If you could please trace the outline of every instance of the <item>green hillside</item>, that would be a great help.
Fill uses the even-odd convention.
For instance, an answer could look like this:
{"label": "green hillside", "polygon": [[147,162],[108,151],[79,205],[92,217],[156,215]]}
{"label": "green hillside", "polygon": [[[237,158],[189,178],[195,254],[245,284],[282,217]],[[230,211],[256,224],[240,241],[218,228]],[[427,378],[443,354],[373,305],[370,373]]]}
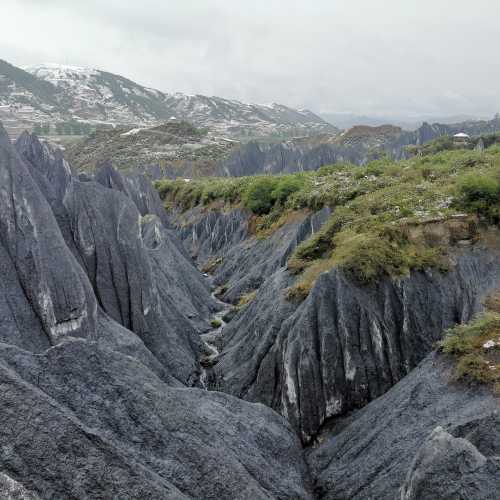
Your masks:
{"label": "green hillside", "polygon": [[452,264],[448,256],[450,246],[473,244],[479,237],[482,223],[497,224],[500,219],[500,145],[489,139],[490,147],[482,152],[449,146],[437,153],[424,152],[408,160],[401,161],[379,160],[362,167],[347,164],[324,167],[317,171],[286,175],[203,179],[189,182],[165,180],[158,181],[156,186],[167,206],[186,210],[201,204],[208,208],[224,203],[226,207],[244,207],[253,213],[257,236],[264,237],[288,221],[295,211],[315,211],[325,207],[332,208],[332,214],[321,230],[299,245],[287,266],[301,277],[289,292],[290,298],[304,298],[321,272],[338,266],[361,282],[373,281],[384,275],[405,276],[411,269],[433,267],[445,272]]}

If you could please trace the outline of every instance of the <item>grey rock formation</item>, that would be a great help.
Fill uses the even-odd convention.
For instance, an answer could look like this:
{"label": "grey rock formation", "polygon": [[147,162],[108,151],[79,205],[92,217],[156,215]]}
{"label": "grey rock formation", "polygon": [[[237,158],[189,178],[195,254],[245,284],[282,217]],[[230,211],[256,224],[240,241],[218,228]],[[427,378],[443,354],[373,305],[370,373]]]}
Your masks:
{"label": "grey rock formation", "polygon": [[[213,264],[214,276],[207,279],[195,268],[172,229],[164,225],[157,198],[145,178],[126,179],[105,165],[94,179],[76,180],[61,156],[30,135],[23,135],[14,148],[0,127],[0,481],[1,498],[37,500],[68,498],[234,499],[493,498],[499,487],[500,454],[498,402],[488,388],[470,387],[450,382],[452,366],[444,356],[433,354],[411,372],[448,325],[469,319],[481,306],[481,297],[500,284],[500,256],[476,244],[457,253],[455,268],[445,276],[435,272],[417,273],[398,281],[388,280],[362,287],[335,270],[321,276],[307,300],[299,305],[285,299],[285,290],[295,281],[284,266],[295,246],[322,225],[329,211],[292,218],[265,241],[253,236],[248,214],[195,211],[175,218],[179,233],[200,264]],[[234,315],[229,325],[201,337],[212,341],[205,350],[223,349],[212,371],[200,373],[200,334],[209,330],[209,318],[226,316],[224,306],[211,296],[211,282],[228,285],[224,298],[236,302],[242,293],[258,287],[257,296]],[[192,388],[202,380],[231,394]],[[307,441],[318,437],[305,462],[300,440]],[[342,421],[340,417],[364,405]]]}
{"label": "grey rock formation", "polygon": [[141,230],[144,243],[147,248],[153,274],[155,278],[157,288],[165,303],[172,304],[171,308],[180,311],[183,317],[189,321],[200,333],[211,328],[207,322],[220,307],[212,296],[209,283],[201,277],[200,273],[186,258],[183,252],[179,249],[181,245],[171,231],[167,229],[155,215],[149,215],[142,218],[141,223]]}
{"label": "grey rock formation", "polygon": [[[95,330],[97,305],[92,290],[83,271],[66,245],[50,206],[42,194],[22,159],[12,146],[6,132],[0,126],[0,239],[2,246],[1,256],[5,266],[14,266],[16,277],[11,273],[9,281],[2,285],[5,294],[3,301],[5,308],[1,315],[13,326],[16,322],[18,309],[27,300],[33,313],[27,321],[33,323],[36,315],[40,326],[33,331],[33,338],[38,338],[37,332],[43,331],[51,345],[57,343],[68,336],[87,337]],[[17,338],[32,334],[31,332],[18,329]],[[22,288],[24,296],[16,294],[11,295],[12,286],[18,291]],[[42,346],[45,341],[39,338],[35,341],[37,346]],[[10,306],[11,302],[16,305],[13,310]]]}
{"label": "grey rock formation", "polygon": [[328,207],[314,214],[297,214],[267,238],[258,238],[251,234],[251,218],[248,212],[241,210],[233,210],[229,212],[214,210],[207,212],[197,208],[174,219],[180,226],[180,236],[186,246],[202,268],[213,264],[214,284],[224,288],[222,299],[235,304],[243,294],[258,289],[269,276],[280,268],[284,266],[297,245],[319,229],[331,213]]}
{"label": "grey rock formation", "polygon": [[274,408],[287,418],[305,441],[312,439],[326,420],[363,406],[386,391],[413,369],[432,348],[444,330],[454,324],[467,321],[482,307],[481,298],[490,291],[500,286],[500,256],[486,250],[474,249],[457,256],[454,270],[444,275],[437,272],[414,272],[410,277],[395,281],[387,279],[371,286],[358,285],[337,270],[322,274],[307,299],[298,306],[288,303],[283,292],[292,280],[281,270],[264,284],[251,304],[224,329],[223,348],[216,370],[219,389],[249,400],[262,402]]}
{"label": "grey rock formation", "polygon": [[339,135],[326,135],[295,139],[273,144],[254,142],[244,143],[234,150],[227,159],[220,161],[215,175],[226,176],[241,176],[268,173],[287,173],[314,170],[326,165],[345,162],[362,165],[385,154],[396,160],[408,157],[406,147],[410,145],[423,145],[442,136],[451,136],[462,131],[472,136],[500,132],[500,119],[496,118],[489,121],[473,121],[448,125],[423,123],[421,127],[415,131],[405,131],[400,128],[386,125],[377,127],[356,126]]}
{"label": "grey rock formation", "polygon": [[[148,348],[167,369],[168,373],[184,383],[191,384],[198,378],[199,368],[197,361],[199,339],[196,330],[205,331],[209,328],[209,319],[217,307],[211,297],[209,287],[190,261],[176,236],[159,222],[156,229],[165,244],[151,249],[143,240],[140,212],[145,216],[154,217],[147,214],[159,214],[164,222],[169,223],[157,194],[144,177],[124,178],[109,165],[104,165],[96,174],[99,184],[90,181],[82,183],[71,177],[71,170],[58,151],[53,151],[33,135],[23,134],[15,144],[44,196],[49,202],[68,246],[73,252],[90,279],[99,306],[116,321],[137,334],[144,340]],[[172,330],[171,335],[166,335],[166,330]],[[185,276],[185,282],[178,277]]]}
{"label": "grey rock formation", "polygon": [[500,474],[498,439],[500,433],[499,402],[488,387],[466,386],[452,381],[453,364],[443,356],[432,353],[417,368],[388,392],[359,411],[347,427],[334,434],[309,453],[309,462],[316,479],[316,495],[322,499],[429,499],[492,499],[497,497]]}
{"label": "grey rock formation", "polygon": [[151,181],[141,174],[123,177],[121,173],[114,169],[111,162],[109,161],[101,165],[95,173],[94,180],[98,183],[108,188],[120,191],[132,199],[141,215],[144,216],[150,214],[155,215],[160,218],[163,224],[168,227],[170,225],[168,219],[167,214],[159,197],[158,192],[151,186]]}
{"label": "grey rock formation", "polygon": [[[154,215],[141,216],[130,197],[90,181],[82,183],[72,178],[64,191],[63,204],[81,264],[66,244],[45,193],[37,184],[49,176],[47,171],[35,182],[29,169],[41,165],[36,157],[29,168],[0,127],[0,267],[3,272],[0,287],[0,497],[5,498],[51,499],[68,498],[173,498],[263,498],[310,498],[306,468],[297,436],[280,416],[262,405],[253,405],[226,395],[211,393],[183,386],[197,369],[197,353],[191,348],[195,330],[184,315],[184,308],[210,307],[196,294],[210,294],[200,275],[169,240],[169,232]],[[151,271],[175,262],[178,268],[156,279]],[[177,294],[184,295],[188,288],[193,288],[191,306],[183,299],[173,303]],[[182,272],[187,276],[182,288],[178,282]]]}
{"label": "grey rock formation", "polygon": [[70,223],[74,241],[99,303],[106,313],[116,321],[137,334],[149,349],[171,373],[176,378],[187,385],[195,381],[198,370],[197,356],[199,339],[196,331],[173,302],[162,300],[165,296],[160,294],[146,248],[142,239],[140,215],[134,203],[125,195],[115,190],[111,190],[94,183],[82,183],[74,181],[63,202],[71,216]]}
{"label": "grey rock formation", "polygon": [[346,162],[362,165],[386,153],[398,160],[406,156],[403,148],[415,142],[414,134],[398,129],[398,133],[394,136],[387,137],[383,136],[374,141],[371,137],[362,137],[355,142],[343,142],[342,136],[328,136],[294,139],[282,143],[272,144],[253,142],[243,144],[230,155],[228,159],[221,161],[217,171],[217,175],[224,176],[243,176],[261,174],[291,173],[312,170],[316,170],[322,166]]}
{"label": "grey rock formation", "polygon": [[217,210],[205,212],[197,208],[176,218],[182,239],[201,265],[215,262],[214,282],[223,287],[221,298],[235,304],[244,292],[258,289],[257,295],[248,305],[232,316],[217,342],[221,350],[211,381],[212,387],[248,400],[261,402],[277,410],[289,420],[305,441],[312,439],[326,420],[363,406],[385,392],[413,369],[432,348],[445,329],[456,323],[469,320],[481,307],[481,297],[500,285],[500,256],[477,247],[457,253],[455,267],[447,275],[438,272],[414,273],[410,277],[397,281],[385,280],[373,286],[360,286],[336,270],[323,274],[304,303],[298,305],[286,299],[286,290],[295,280],[286,270],[286,261],[297,244],[320,227],[328,215],[327,211],[286,224],[267,239],[251,236],[249,216],[241,211],[224,212]]}
{"label": "grey rock formation", "polygon": [[[401,500],[411,500],[425,498],[430,500],[462,498],[467,499],[472,498],[480,500],[492,498],[492,492],[500,492],[500,447],[490,451],[495,455],[485,456],[468,440],[460,437],[456,437],[437,426],[418,451],[401,492]],[[486,432],[492,432],[488,437],[494,441],[498,436],[500,429],[499,414],[495,413],[489,417],[487,423],[482,419],[475,423],[479,425],[486,424]]]}
{"label": "grey rock formation", "polygon": [[181,239],[193,258],[203,267],[209,259],[218,256],[249,237],[249,214],[242,210],[232,210],[228,212],[220,211],[204,211],[202,207],[195,207],[194,209],[183,214],[172,214]]}
{"label": "grey rock formation", "polygon": [[260,405],[251,405],[228,396],[194,389],[177,389],[169,387],[140,363],[128,356],[121,355],[88,341],[76,340],[55,347],[38,356],[4,345],[0,346],[0,384],[2,391],[0,442],[0,470],[15,482],[42,499],[76,498],[83,499],[112,498],[135,499],[143,498],[162,499],[204,498],[241,499],[310,498],[307,488],[306,470],[297,438],[277,414]]}

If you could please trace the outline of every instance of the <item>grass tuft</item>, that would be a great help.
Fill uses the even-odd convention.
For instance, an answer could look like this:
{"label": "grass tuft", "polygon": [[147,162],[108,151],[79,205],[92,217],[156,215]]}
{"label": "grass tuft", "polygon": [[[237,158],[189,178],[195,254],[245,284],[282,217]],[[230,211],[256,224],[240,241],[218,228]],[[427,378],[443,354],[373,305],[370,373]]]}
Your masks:
{"label": "grass tuft", "polygon": [[448,331],[440,345],[442,351],[454,357],[456,361],[455,376],[459,380],[493,385],[496,391],[500,389],[500,313],[492,311],[487,311],[467,324],[454,327]]}

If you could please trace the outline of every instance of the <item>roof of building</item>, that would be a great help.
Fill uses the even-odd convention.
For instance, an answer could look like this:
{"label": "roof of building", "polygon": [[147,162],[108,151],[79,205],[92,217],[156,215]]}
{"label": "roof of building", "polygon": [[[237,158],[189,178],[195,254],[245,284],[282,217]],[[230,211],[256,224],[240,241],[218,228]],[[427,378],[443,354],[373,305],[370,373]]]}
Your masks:
{"label": "roof of building", "polygon": [[461,132],[462,133],[458,133],[453,136],[453,137],[458,138],[470,138],[470,136],[468,134]]}

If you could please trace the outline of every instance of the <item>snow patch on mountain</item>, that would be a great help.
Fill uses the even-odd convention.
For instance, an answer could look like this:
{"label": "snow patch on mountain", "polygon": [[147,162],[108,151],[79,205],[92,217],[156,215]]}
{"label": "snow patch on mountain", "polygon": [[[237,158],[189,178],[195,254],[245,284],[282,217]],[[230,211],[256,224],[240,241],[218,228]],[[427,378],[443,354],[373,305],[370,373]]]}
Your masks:
{"label": "snow patch on mountain", "polygon": [[16,70],[22,75],[32,75],[37,82],[51,86],[55,95],[50,103],[46,103],[38,96],[32,97],[29,90],[14,84],[0,86],[0,104],[11,106],[12,110],[21,109],[29,120],[30,110],[24,106],[28,100],[37,112],[35,119],[54,122],[71,119],[89,122],[138,126],[142,127],[159,125],[173,118],[190,122],[201,128],[209,128],[219,135],[239,139],[248,139],[266,136],[285,137],[303,136],[321,133],[336,133],[336,128],[308,110],[296,110],[280,104],[261,105],[245,103],[236,100],[181,93],[168,93],[142,86],[124,77],[93,68],[47,63]]}

